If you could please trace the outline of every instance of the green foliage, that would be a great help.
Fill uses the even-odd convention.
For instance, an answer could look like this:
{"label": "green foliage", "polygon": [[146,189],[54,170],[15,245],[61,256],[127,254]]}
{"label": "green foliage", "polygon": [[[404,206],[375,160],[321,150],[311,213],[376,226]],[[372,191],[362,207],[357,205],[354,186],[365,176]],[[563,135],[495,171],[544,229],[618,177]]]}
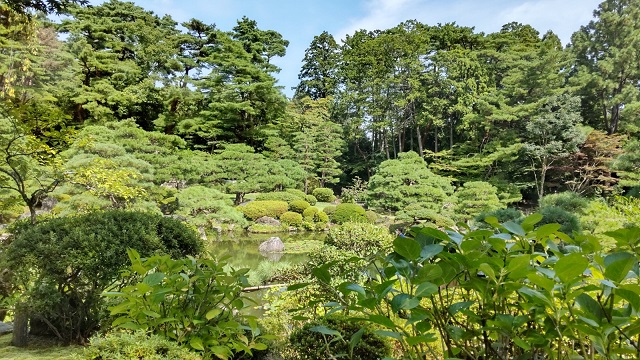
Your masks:
{"label": "green foliage", "polygon": [[117,211],[110,211],[63,218],[54,218],[33,226],[21,224],[13,230],[15,237],[6,250],[9,267],[14,272],[24,300],[28,303],[32,318],[45,320],[52,325],[48,330],[67,342],[83,342],[103,323],[104,302],[98,294],[116,280],[122,267],[126,265],[126,248],[133,248],[148,257],[158,251],[176,257],[199,254],[203,248],[202,242],[194,231],[176,219],[151,214]]}
{"label": "green foliage", "polygon": [[273,218],[277,218],[288,210],[288,204],[283,201],[276,201],[266,200],[264,201],[252,201],[244,205],[237,208],[240,211],[248,218],[253,221],[257,220],[259,218],[264,216],[268,216]]}
{"label": "green foliage", "polygon": [[577,214],[581,214],[588,205],[588,200],[580,195],[576,193],[567,191],[561,193],[545,195],[542,199],[541,197],[539,204],[540,208],[544,208],[552,206],[558,207],[563,209],[571,213]]}
{"label": "green foliage", "polygon": [[333,216],[336,211],[337,207],[336,205],[327,205],[323,210],[325,213],[331,217]]}
{"label": "green foliage", "polygon": [[318,211],[314,216],[314,222],[320,223],[323,224],[327,224],[329,221],[329,216],[323,211]]}
{"label": "green foliage", "polygon": [[303,198],[312,206],[316,205],[317,201],[318,201],[316,197],[313,195],[307,195]]}
{"label": "green foliage", "polygon": [[290,212],[286,212],[280,216],[280,220],[281,222],[290,226],[298,227],[302,225],[303,219],[302,215],[301,214],[297,212],[293,212],[289,211]]}
{"label": "green foliage", "polygon": [[501,202],[497,195],[497,188],[487,182],[477,181],[465,183],[462,188],[456,190],[455,195],[457,197],[456,214],[460,214],[466,220],[473,218],[483,212],[488,212],[502,208],[504,206]]}
{"label": "green foliage", "polygon": [[396,212],[396,219],[408,223],[422,223],[440,228],[445,228],[454,226],[455,222],[452,220],[449,212],[445,210],[440,212],[432,209],[432,203],[427,203],[417,202],[419,203],[410,204],[400,211]]}
{"label": "green foliage", "polygon": [[372,224],[375,224],[377,221],[379,217],[378,214],[373,211],[369,210],[367,210],[365,214],[366,217],[368,222]]}
{"label": "green foliage", "polygon": [[248,232],[253,233],[265,234],[274,233],[278,233],[283,231],[283,228],[281,226],[277,226],[265,224],[251,224],[247,229]]}
{"label": "green foliage", "polygon": [[316,201],[325,202],[333,202],[336,198],[332,189],[328,188],[317,188],[313,190],[312,195],[318,200]]}
{"label": "green foliage", "polygon": [[520,210],[513,208],[506,208],[504,209],[500,209],[484,213],[479,214],[476,218],[476,222],[484,222],[486,218],[491,217],[495,217],[499,223],[512,222],[519,224],[524,219],[524,215]]}
{"label": "green foliage", "polygon": [[362,223],[348,222],[338,226],[331,228],[325,241],[325,244],[330,245],[340,250],[348,251],[356,254],[361,257],[370,257],[379,252],[388,252],[391,247],[394,236],[385,229],[369,223]]}
{"label": "green foliage", "polygon": [[577,233],[581,232],[581,226],[580,221],[575,214],[571,213],[564,209],[556,206],[549,206],[540,209],[539,212],[543,217],[539,224],[542,225],[557,223],[561,225],[559,231],[568,234]]}
{"label": "green foliage", "polygon": [[305,210],[311,206],[307,201],[303,200],[295,200],[289,203],[289,209],[294,212],[296,212],[302,214]]}
{"label": "green foliage", "polygon": [[356,322],[349,319],[334,315],[322,317],[307,323],[301,328],[295,329],[289,337],[289,341],[296,354],[293,359],[308,360],[322,360],[341,357],[357,360],[383,359],[391,354],[391,347],[388,341],[378,335],[365,322]]}
{"label": "green foliage", "polygon": [[313,219],[316,214],[320,211],[317,207],[310,206],[305,209],[302,214],[305,219],[309,218],[312,219]]}
{"label": "green foliage", "polygon": [[239,270],[227,269],[225,263],[209,259],[196,259],[192,257],[174,260],[167,256],[153,256],[143,260],[135,250],[127,250],[131,264],[122,275],[122,282],[127,285],[117,291],[108,291],[103,294],[118,302],[110,310],[115,328],[138,330],[164,337],[192,350],[201,352],[206,359],[214,356],[223,359],[230,359],[236,354],[250,354],[253,349],[263,350],[267,347],[262,342],[255,318],[248,315],[243,315],[241,311],[248,306],[249,300],[242,295],[243,287],[249,285],[246,276],[248,269]]}
{"label": "green foliage", "polygon": [[640,222],[640,199],[636,198],[618,196],[610,198],[608,202],[603,199],[595,199],[590,201],[580,216],[580,221],[584,229],[599,238],[605,247],[612,248],[615,246],[614,238],[604,235],[612,229],[637,226]]}
{"label": "green foliage", "polygon": [[367,222],[366,211],[362,206],[355,204],[347,203],[343,203],[336,206],[336,209],[332,217],[333,222],[338,224],[342,224],[348,222]]}
{"label": "green foliage", "polygon": [[301,199],[304,199],[306,195],[303,191],[296,189],[291,188],[287,188],[286,190],[285,188],[285,192],[287,192],[295,195]]}
{"label": "green foliage", "polygon": [[[379,334],[397,341],[405,359],[445,358],[516,358],[521,357],[560,358],[582,357],[601,358],[622,358],[618,354],[636,354],[640,348],[632,339],[636,334],[639,303],[638,271],[640,228],[625,229],[606,233],[616,239],[617,247],[614,253],[603,253],[600,244],[592,237],[577,236],[573,238],[558,231],[560,224],[536,225],[542,216],[535,214],[524,219],[520,225],[510,222],[499,224],[494,222],[492,230],[439,231],[431,228],[413,228],[410,234],[398,237],[393,242],[393,251],[383,258],[379,258],[378,271],[364,283],[344,282],[333,285],[334,277],[330,263],[313,271],[317,279],[331,286],[335,294],[326,304],[335,312],[341,312],[354,321],[363,321],[382,328]],[[365,259],[353,259],[358,263]]]}
{"label": "green foliage", "polygon": [[404,209],[408,205],[419,202],[432,205],[428,206],[433,210],[439,210],[450,201],[450,196],[454,193],[450,180],[432,173],[428,168],[423,158],[415,152],[400,153],[397,159],[383,161],[375,174],[368,182],[368,196],[370,206],[395,211]]}
{"label": "green foliage", "polygon": [[261,201],[283,201],[289,203],[293,201],[304,199],[295,194],[290,192],[270,192],[268,193],[261,193],[256,196],[256,200]]}
{"label": "green foliage", "polygon": [[246,225],[246,221],[242,213],[232,206],[232,201],[224,194],[214,189],[198,185],[185,188],[177,193],[176,197],[178,204],[178,208],[175,214],[189,216],[196,225],[208,225],[226,223],[238,224],[242,226]]}
{"label": "green foliage", "polygon": [[341,202],[354,203],[352,202],[360,203],[364,202],[366,198],[367,186],[367,182],[362,180],[357,175],[353,180],[353,185],[342,189],[341,194]]}
{"label": "green foliage", "polygon": [[84,359],[102,359],[125,360],[136,358],[154,360],[200,360],[201,356],[182,347],[176,343],[163,338],[154,334],[150,335],[142,331],[136,331],[132,333],[119,331],[114,331],[105,335],[95,336],[90,339],[89,345],[85,348],[81,358]]}

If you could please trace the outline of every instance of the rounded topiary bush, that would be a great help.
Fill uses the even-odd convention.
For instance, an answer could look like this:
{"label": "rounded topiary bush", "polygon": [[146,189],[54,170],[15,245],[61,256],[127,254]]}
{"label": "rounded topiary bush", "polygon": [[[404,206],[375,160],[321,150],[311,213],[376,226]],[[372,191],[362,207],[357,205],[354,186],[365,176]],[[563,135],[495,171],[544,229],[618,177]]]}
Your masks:
{"label": "rounded topiary bush", "polygon": [[539,204],[540,208],[544,208],[553,206],[561,208],[571,213],[578,214],[583,213],[584,209],[588,206],[589,202],[587,199],[578,194],[574,192],[567,191],[562,193],[552,194],[547,195],[541,198]]}
{"label": "rounded topiary bush", "polygon": [[306,195],[304,199],[311,205],[316,205],[317,201],[317,198],[315,196],[311,195]]}
{"label": "rounded topiary bush", "polygon": [[365,216],[366,216],[368,222],[373,224],[377,221],[379,217],[378,214],[373,211],[369,210],[365,212]]}
{"label": "rounded topiary bush", "polygon": [[[323,360],[337,358],[344,354],[349,354],[349,339],[363,327],[365,330],[360,341],[354,348],[351,359],[359,360],[382,359],[388,357],[391,353],[391,345],[380,336],[375,334],[366,324],[348,320],[344,318],[336,316],[330,316],[317,319],[306,324],[301,328],[293,331],[288,339],[292,348],[296,353],[296,358],[303,360]],[[339,332],[345,341],[331,341],[335,337],[331,335],[325,335],[311,329],[317,326],[322,326]]]}
{"label": "rounded topiary bush", "polygon": [[296,200],[300,200],[304,198],[297,195],[287,192],[270,192],[268,193],[261,193],[256,196],[256,200],[261,201],[283,201],[288,203]]}
{"label": "rounded topiary bush", "polygon": [[325,240],[325,244],[333,246],[340,250],[351,251],[359,256],[366,257],[381,251],[388,251],[391,247],[394,237],[387,229],[379,227],[369,223],[357,223],[349,222],[339,226],[333,227]]}
{"label": "rounded topiary bush", "polygon": [[313,190],[312,194],[318,201],[323,202],[331,202],[335,200],[336,198],[332,189],[328,188],[317,188]]}
{"label": "rounded topiary bush", "polygon": [[106,335],[91,337],[89,346],[85,347],[81,358],[88,359],[136,359],[159,360],[199,360],[203,358],[195,353],[189,351],[173,341],[167,340],[157,335],[149,335],[142,331],[137,331],[133,333],[119,332],[112,332]]}
{"label": "rounded topiary bush", "polygon": [[325,224],[329,222],[329,217],[325,212],[321,211],[318,211],[314,216],[314,221],[318,223],[323,223]]}
{"label": "rounded topiary bush", "polygon": [[312,220],[316,214],[320,211],[318,208],[311,206],[304,210],[302,214],[305,219],[310,219]]}
{"label": "rounded topiary bush", "polygon": [[296,200],[289,203],[289,210],[295,212],[302,214],[305,210],[311,206],[307,201],[303,200]]}
{"label": "rounded topiary bush", "polygon": [[303,199],[307,196],[303,191],[296,189],[291,188],[287,188],[286,190],[285,188],[285,192],[290,193],[296,196],[301,199]]}
{"label": "rounded topiary bush", "polygon": [[298,227],[302,224],[303,220],[303,218],[301,214],[296,212],[286,212],[280,216],[280,221],[285,224],[292,226]]}
{"label": "rounded topiary bush", "polygon": [[[100,294],[117,279],[122,268],[129,263],[127,248],[134,249],[143,256],[149,256],[155,253],[164,253],[176,258],[199,254],[203,248],[202,241],[194,230],[176,219],[155,214],[119,211],[107,211],[69,217],[55,218],[34,225],[18,224],[13,228],[14,238],[6,250],[6,259],[9,269],[14,273],[17,283],[28,284],[22,297],[29,303],[31,313],[34,317],[44,319],[54,327],[61,338],[67,342],[83,342],[100,326],[105,314],[105,303]],[[47,325],[38,331],[45,334],[51,331]],[[39,328],[32,323],[32,330]]]}
{"label": "rounded topiary bush", "polygon": [[259,218],[265,216],[276,218],[288,211],[288,204],[283,201],[253,201],[238,207],[238,211],[239,210],[248,218],[254,221]]}
{"label": "rounded topiary bush", "polygon": [[493,217],[497,218],[499,223],[503,223],[511,221],[511,222],[520,223],[524,219],[524,215],[520,210],[513,208],[507,208],[505,209],[501,209],[488,212],[482,213],[475,218],[476,222],[484,222],[487,217]]}
{"label": "rounded topiary bush", "polygon": [[342,224],[348,222],[367,222],[366,211],[362,206],[356,204],[348,203],[336,205],[335,213],[333,215],[333,221],[338,224]]}
{"label": "rounded topiary bush", "polygon": [[551,206],[540,209],[539,212],[544,218],[536,225],[541,226],[547,224],[553,223],[557,223],[561,225],[560,231],[566,234],[571,234],[575,232],[579,233],[581,230],[581,226],[579,220],[577,216],[559,207],[554,206]]}

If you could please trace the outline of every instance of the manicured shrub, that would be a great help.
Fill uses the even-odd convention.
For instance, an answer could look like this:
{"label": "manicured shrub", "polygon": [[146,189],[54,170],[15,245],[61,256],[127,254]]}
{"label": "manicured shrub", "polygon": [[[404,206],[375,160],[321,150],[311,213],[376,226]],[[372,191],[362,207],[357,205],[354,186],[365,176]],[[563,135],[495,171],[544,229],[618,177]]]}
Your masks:
{"label": "manicured shrub", "polygon": [[368,222],[374,224],[378,219],[378,214],[373,211],[369,210],[365,213]]}
{"label": "manicured shrub", "polygon": [[367,222],[366,211],[362,206],[356,204],[346,203],[337,205],[335,212],[333,216],[333,221],[338,224],[342,224],[348,222]]}
{"label": "manicured shrub", "polygon": [[577,216],[559,207],[553,206],[548,206],[540,209],[539,213],[543,215],[543,219],[536,225],[540,226],[552,223],[557,223],[561,225],[560,231],[566,234],[571,234],[574,232],[581,232],[581,226],[579,220]]}
{"label": "manicured shrub", "polygon": [[303,198],[311,205],[316,205],[317,201],[316,197],[312,195],[307,195]]}
{"label": "manicured shrub", "polygon": [[457,199],[456,214],[462,215],[462,219],[465,220],[471,219],[484,212],[488,212],[499,209],[504,207],[497,194],[497,188],[486,182],[478,181],[464,183],[463,187],[455,191],[455,195]]}
{"label": "manicured shrub", "polygon": [[[350,359],[359,360],[363,360],[382,359],[388,357],[391,353],[391,345],[378,335],[376,335],[364,322],[351,321],[342,317],[334,316],[329,317],[323,317],[305,324],[301,329],[297,329],[293,331],[289,338],[290,343],[296,354],[296,359],[305,360],[323,360],[335,358],[339,358],[350,353],[349,345],[349,341],[354,334],[363,328],[365,329],[360,340],[354,348]],[[336,335],[325,335],[318,331],[318,329],[327,329],[337,331],[344,340],[339,340]]]}
{"label": "manicured shrub", "polygon": [[295,212],[302,214],[305,210],[311,206],[307,201],[303,200],[296,200],[289,203],[289,210]]}
{"label": "manicured shrub", "polygon": [[157,360],[201,360],[201,356],[182,347],[175,342],[163,338],[157,335],[149,335],[142,331],[137,331],[132,333],[116,331],[104,335],[91,337],[89,346],[85,347],[83,354],[78,358],[85,359],[110,359],[117,360],[134,359]]}
{"label": "manicured shrub", "polygon": [[314,221],[318,223],[323,223],[325,224],[329,222],[329,218],[327,214],[325,212],[321,211],[320,211],[316,213],[314,217]]}
{"label": "manicured shrub", "polygon": [[564,192],[555,194],[550,194],[545,196],[541,198],[539,204],[540,208],[543,208],[553,206],[561,208],[570,213],[579,214],[583,213],[589,202],[587,199],[578,194],[574,192],[566,191],[568,192]]}
{"label": "manicured shrub", "polygon": [[[21,297],[27,302],[34,319],[43,318],[54,327],[61,338],[67,342],[83,342],[100,326],[104,315],[104,300],[100,295],[103,289],[115,281],[121,269],[127,262],[126,248],[135,249],[146,257],[158,252],[177,257],[199,254],[203,248],[202,241],[192,229],[176,219],[145,213],[117,211],[91,213],[79,216],[49,219],[36,225],[20,224],[13,229],[14,239],[6,250],[8,267],[14,272],[17,283],[28,285]],[[39,326],[34,326],[38,321],[32,321],[32,330],[37,331]],[[46,325],[40,332],[46,333],[51,331]]]}
{"label": "manicured shrub", "polygon": [[271,192],[269,193],[261,193],[256,196],[256,200],[261,201],[283,201],[288,203],[296,200],[300,200],[304,198],[288,192]]}
{"label": "manicured shrub", "polygon": [[332,228],[329,232],[324,244],[333,246],[341,250],[351,251],[362,257],[368,257],[380,251],[386,251],[390,249],[394,237],[387,229],[379,227],[369,223],[357,223],[349,222]]}
{"label": "manicured shrub", "polygon": [[296,196],[301,199],[304,199],[307,195],[302,191],[297,189],[289,188],[284,190],[286,191],[284,192],[290,193]]}
{"label": "manicured shrub", "polygon": [[326,213],[330,218],[333,217],[334,214],[336,210],[337,206],[333,205],[328,205],[330,206],[326,206],[322,211]]}
{"label": "manicured shrub", "polygon": [[283,201],[254,201],[250,202],[245,205],[239,206],[237,209],[243,213],[249,219],[254,221],[259,218],[264,216],[268,216],[273,218],[277,218],[288,210],[288,204]]}
{"label": "manicured shrub", "polygon": [[303,217],[306,219],[311,219],[312,222],[314,217],[320,210],[318,208],[311,206],[310,206],[303,211]]}
{"label": "manicured shrub", "polygon": [[334,201],[336,197],[335,196],[333,190],[329,188],[317,188],[313,190],[312,194],[318,201],[323,202],[330,202]]}
{"label": "manicured shrub", "polygon": [[409,205],[400,211],[396,212],[396,219],[408,223],[419,223],[438,228],[445,228],[454,226],[455,222],[450,214],[446,212],[434,210],[431,203],[424,203],[420,202]]}
{"label": "manicured shrub", "polygon": [[301,214],[296,212],[286,212],[280,216],[280,221],[285,224],[292,226],[296,226],[297,227],[301,225],[303,221],[303,218]]}
{"label": "manicured shrub", "polygon": [[487,217],[493,217],[497,218],[499,223],[503,223],[511,221],[511,222],[520,223],[524,219],[524,215],[520,210],[513,208],[502,209],[496,210],[489,212],[482,213],[475,218],[476,222],[484,222]]}

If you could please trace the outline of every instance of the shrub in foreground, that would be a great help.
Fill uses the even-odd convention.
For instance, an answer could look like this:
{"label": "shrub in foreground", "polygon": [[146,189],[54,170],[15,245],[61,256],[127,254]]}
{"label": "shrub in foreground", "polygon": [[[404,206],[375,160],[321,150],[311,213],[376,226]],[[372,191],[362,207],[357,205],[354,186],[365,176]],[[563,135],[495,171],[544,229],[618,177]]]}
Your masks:
{"label": "shrub in foreground", "polygon": [[91,337],[89,346],[85,347],[83,354],[78,358],[89,360],[99,359],[120,360],[140,359],[151,360],[202,360],[201,356],[180,346],[175,342],[163,338],[157,335],[149,335],[142,331],[137,331],[132,333],[124,332],[111,332],[105,335]]}
{"label": "shrub in foreground", "polygon": [[[346,318],[335,316],[321,318],[307,323],[302,328],[294,330],[288,339],[296,355],[295,359],[304,360],[322,360],[338,358],[346,358],[356,360],[367,360],[382,359],[388,357],[392,351],[388,342],[380,336],[375,334],[365,323],[351,321]],[[356,347],[350,348],[350,340],[354,335],[361,337]]]}
{"label": "shrub in foreground", "polygon": [[127,264],[126,249],[131,247],[146,257],[158,252],[177,257],[199,254],[203,247],[201,240],[193,230],[177,220],[153,214],[118,211],[107,211],[77,216],[51,219],[33,226],[25,224],[19,225],[14,229],[15,238],[6,250],[7,261],[16,278],[16,283],[22,285],[22,298],[28,304],[32,319],[32,330],[59,336],[64,342],[84,342],[103,321],[104,302],[100,295],[101,291],[117,279],[120,271]]}

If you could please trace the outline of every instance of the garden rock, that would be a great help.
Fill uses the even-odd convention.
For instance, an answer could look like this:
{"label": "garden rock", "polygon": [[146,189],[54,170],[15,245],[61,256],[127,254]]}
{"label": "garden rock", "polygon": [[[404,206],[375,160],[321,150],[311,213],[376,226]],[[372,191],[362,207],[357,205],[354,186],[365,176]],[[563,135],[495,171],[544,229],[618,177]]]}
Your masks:
{"label": "garden rock", "polygon": [[44,199],[43,198],[41,205],[41,209],[42,211],[49,212],[58,204],[58,200],[56,198],[52,197],[48,197]]}
{"label": "garden rock", "polygon": [[266,241],[260,244],[259,249],[260,253],[279,253],[284,251],[285,247],[284,243],[282,241],[279,237],[271,237]]}
{"label": "garden rock", "polygon": [[8,334],[13,332],[13,326],[12,324],[0,322],[0,335]]}
{"label": "garden rock", "polygon": [[258,218],[254,223],[268,225],[279,227],[281,226],[281,222],[278,220],[274,218],[266,216],[265,216]]}

